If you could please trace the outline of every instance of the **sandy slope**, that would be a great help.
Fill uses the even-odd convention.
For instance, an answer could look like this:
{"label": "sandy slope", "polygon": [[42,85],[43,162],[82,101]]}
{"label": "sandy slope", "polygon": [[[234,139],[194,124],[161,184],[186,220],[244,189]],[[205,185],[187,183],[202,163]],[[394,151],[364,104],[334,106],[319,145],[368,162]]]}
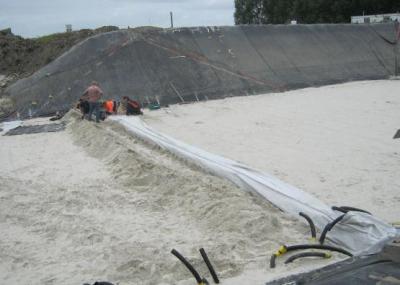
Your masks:
{"label": "sandy slope", "polygon": [[400,128],[400,81],[374,81],[353,83],[293,91],[285,93],[233,98],[223,100],[204,102],[188,105],[175,106],[146,114],[145,121],[158,130],[176,138],[204,149],[244,163],[278,177],[315,195],[330,205],[347,205],[359,207],[369,210],[386,221],[393,222],[400,220],[400,140],[393,140],[394,133]]}
{"label": "sandy slope", "polygon": [[207,272],[198,252],[199,247],[205,247],[225,284],[245,284],[243,280],[253,280],[257,285],[278,275],[326,264],[322,261],[311,261],[285,266],[280,264],[276,270],[267,269],[269,256],[280,244],[304,242],[308,240],[308,229],[303,225],[287,217],[266,202],[240,190],[229,183],[189,167],[168,154],[150,147],[126,135],[122,129],[109,123],[97,125],[71,117],[67,131],[58,133],[0,137],[0,236],[0,280],[8,284],[79,284],[101,280],[107,280],[124,284],[193,284],[192,278],[183,266],[169,253],[172,248],[176,248],[189,258],[203,274]]}

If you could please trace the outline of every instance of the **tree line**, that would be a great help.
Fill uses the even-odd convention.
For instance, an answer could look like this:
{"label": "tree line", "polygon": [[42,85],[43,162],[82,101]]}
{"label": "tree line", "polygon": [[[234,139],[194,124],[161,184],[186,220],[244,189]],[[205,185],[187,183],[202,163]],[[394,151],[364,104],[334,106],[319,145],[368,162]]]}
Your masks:
{"label": "tree line", "polygon": [[235,0],[235,13],[234,15],[236,24],[283,24],[288,23],[292,20],[296,20],[300,23],[345,23],[350,22],[351,16],[380,14],[400,12],[400,0]]}

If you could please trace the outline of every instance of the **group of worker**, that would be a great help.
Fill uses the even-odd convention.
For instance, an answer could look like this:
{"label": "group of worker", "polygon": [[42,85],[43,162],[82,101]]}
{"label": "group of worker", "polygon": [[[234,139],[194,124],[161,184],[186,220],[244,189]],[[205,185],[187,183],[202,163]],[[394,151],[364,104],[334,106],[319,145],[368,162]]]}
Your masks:
{"label": "group of worker", "polygon": [[93,120],[92,119],[93,113],[95,114],[96,122],[100,122],[100,120],[104,120],[107,115],[117,114],[121,105],[125,110],[124,114],[129,115],[142,115],[141,106],[139,102],[131,99],[127,96],[123,97],[121,103],[113,100],[103,100],[103,93],[97,81],[93,81],[89,87],[85,91],[79,100],[77,107],[81,110],[83,120],[86,116],[89,121]]}

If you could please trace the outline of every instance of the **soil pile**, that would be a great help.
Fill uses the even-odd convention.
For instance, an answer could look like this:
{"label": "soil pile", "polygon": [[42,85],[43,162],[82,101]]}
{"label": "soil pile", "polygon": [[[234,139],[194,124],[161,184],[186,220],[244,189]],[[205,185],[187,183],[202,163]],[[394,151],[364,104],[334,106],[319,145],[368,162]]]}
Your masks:
{"label": "soil pile", "polygon": [[305,264],[309,266],[322,266],[328,261],[316,260],[284,266],[279,260],[279,266],[274,270],[267,269],[270,254],[283,243],[293,244],[307,242],[310,230],[302,223],[289,218],[266,201],[241,190],[230,183],[201,171],[177,159],[165,151],[147,145],[127,134],[121,126],[105,122],[98,125],[67,115],[69,123],[65,132],[0,137],[0,159],[3,163],[0,168],[0,231],[0,279],[11,284],[72,284],[93,283],[97,280],[106,280],[122,284],[171,284],[182,285],[193,284],[194,279],[186,269],[170,252],[174,247],[187,257],[200,272],[209,278],[208,271],[198,251],[202,246],[206,249],[223,283],[237,285],[246,283],[229,281],[233,277],[257,271],[259,275],[257,285],[277,274],[304,268]]}
{"label": "soil pile", "polygon": [[106,26],[94,30],[88,29],[65,33],[59,33],[31,39],[26,39],[13,34],[11,29],[0,30],[0,74],[7,75],[7,81],[2,80],[0,88],[6,87],[19,79],[30,75],[55,59],[75,45],[85,39],[96,34],[118,30],[118,27],[110,26]]}

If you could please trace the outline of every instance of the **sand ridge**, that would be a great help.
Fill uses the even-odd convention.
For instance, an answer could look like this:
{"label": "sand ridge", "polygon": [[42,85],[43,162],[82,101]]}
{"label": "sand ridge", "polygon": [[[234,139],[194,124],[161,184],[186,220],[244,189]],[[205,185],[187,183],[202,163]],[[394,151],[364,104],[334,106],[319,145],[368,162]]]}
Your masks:
{"label": "sand ridge", "polygon": [[[81,120],[75,115],[67,115],[68,126],[66,132],[8,137],[0,137],[0,156],[3,163],[0,169],[0,176],[3,182],[0,188],[0,229],[5,233],[0,240],[0,277],[12,284],[75,284],[105,280],[127,284],[193,284],[193,279],[184,267],[169,253],[172,248],[179,249],[204,275],[207,270],[197,250],[201,247],[205,247],[223,280],[229,280],[229,284],[242,284],[240,279],[246,272],[261,283],[280,273],[305,268],[304,264],[293,264],[270,272],[267,268],[269,256],[282,243],[308,242],[308,227],[286,216],[267,202],[240,190],[228,182],[202,172],[155,147],[149,146],[126,134],[122,127],[106,122],[99,125]],[[323,261],[309,261],[308,266],[320,266],[327,263]]]}

